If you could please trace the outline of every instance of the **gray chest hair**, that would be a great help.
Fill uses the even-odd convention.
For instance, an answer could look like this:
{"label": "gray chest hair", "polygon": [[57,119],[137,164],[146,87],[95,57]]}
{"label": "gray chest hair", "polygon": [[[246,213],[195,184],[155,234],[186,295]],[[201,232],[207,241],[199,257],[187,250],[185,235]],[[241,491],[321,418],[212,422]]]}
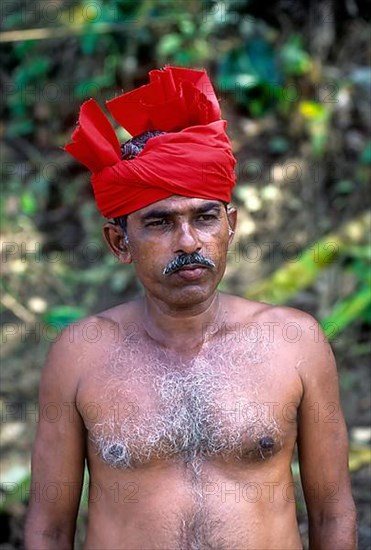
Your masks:
{"label": "gray chest hair", "polygon": [[137,400],[132,408],[132,414],[124,419],[106,418],[91,429],[91,436],[96,449],[102,460],[113,467],[124,468],[134,468],[156,459],[164,460],[174,458],[179,458],[189,463],[199,458],[209,458],[219,455],[227,459],[248,460],[252,461],[263,460],[273,455],[280,448],[280,431],[274,419],[263,407],[256,404],[254,391],[248,398],[244,396],[238,381],[232,382],[227,373],[210,374],[210,365],[207,369],[190,369],[186,372],[163,372],[153,377],[147,392],[150,398],[144,403]]}

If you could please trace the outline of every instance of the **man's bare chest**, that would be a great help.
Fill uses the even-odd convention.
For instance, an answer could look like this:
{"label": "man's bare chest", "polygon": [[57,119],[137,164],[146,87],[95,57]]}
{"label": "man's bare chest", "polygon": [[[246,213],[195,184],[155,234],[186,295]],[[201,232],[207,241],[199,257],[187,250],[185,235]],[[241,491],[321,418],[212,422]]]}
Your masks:
{"label": "man's bare chest", "polygon": [[210,459],[214,457],[222,457],[226,460],[254,462],[265,460],[280,452],[287,438],[295,428],[295,412],[292,406],[284,416],[282,406],[287,403],[287,390],[283,387],[277,393],[277,381],[273,380],[275,370],[264,347],[249,349],[227,345],[195,357],[190,360],[176,359],[156,350],[142,351],[136,348],[128,353],[111,354],[110,360],[100,374],[92,377],[86,387],[85,402],[93,403],[85,420],[88,429],[91,448],[106,464],[121,468],[137,467],[158,460],[182,459],[187,462],[194,462],[196,458]]}

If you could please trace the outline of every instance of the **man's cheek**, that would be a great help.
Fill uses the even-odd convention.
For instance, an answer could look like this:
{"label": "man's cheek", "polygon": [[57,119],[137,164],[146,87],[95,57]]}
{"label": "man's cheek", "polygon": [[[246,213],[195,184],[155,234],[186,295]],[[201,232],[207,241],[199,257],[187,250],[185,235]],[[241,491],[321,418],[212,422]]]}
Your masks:
{"label": "man's cheek", "polygon": [[219,246],[214,242],[208,242],[204,245],[204,249],[203,254],[208,258],[214,261],[219,259],[220,253]]}
{"label": "man's cheek", "polygon": [[155,258],[155,252],[153,248],[146,246],[140,246],[140,244],[136,242],[130,244],[130,250],[133,262],[144,264],[149,263],[154,256]]}

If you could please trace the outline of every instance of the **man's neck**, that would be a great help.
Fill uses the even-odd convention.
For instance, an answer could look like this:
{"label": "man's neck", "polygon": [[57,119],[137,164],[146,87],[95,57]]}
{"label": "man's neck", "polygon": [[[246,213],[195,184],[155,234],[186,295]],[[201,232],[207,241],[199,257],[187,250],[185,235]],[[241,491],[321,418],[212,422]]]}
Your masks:
{"label": "man's neck", "polygon": [[184,352],[199,349],[206,340],[210,339],[210,335],[216,333],[222,317],[220,303],[220,294],[216,291],[209,299],[201,303],[188,308],[174,308],[158,300],[152,296],[146,295],[143,301],[143,326],[145,331],[151,339],[162,346],[175,351]]}

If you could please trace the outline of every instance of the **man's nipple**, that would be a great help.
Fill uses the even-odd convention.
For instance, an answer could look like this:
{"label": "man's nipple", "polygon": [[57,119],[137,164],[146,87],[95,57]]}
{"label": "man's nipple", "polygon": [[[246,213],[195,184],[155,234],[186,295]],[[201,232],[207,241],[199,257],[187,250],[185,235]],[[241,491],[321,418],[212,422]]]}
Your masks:
{"label": "man's nipple", "polygon": [[272,449],[274,445],[274,441],[272,437],[268,436],[263,436],[263,437],[259,439],[259,445],[261,449],[266,450],[270,450]]}

